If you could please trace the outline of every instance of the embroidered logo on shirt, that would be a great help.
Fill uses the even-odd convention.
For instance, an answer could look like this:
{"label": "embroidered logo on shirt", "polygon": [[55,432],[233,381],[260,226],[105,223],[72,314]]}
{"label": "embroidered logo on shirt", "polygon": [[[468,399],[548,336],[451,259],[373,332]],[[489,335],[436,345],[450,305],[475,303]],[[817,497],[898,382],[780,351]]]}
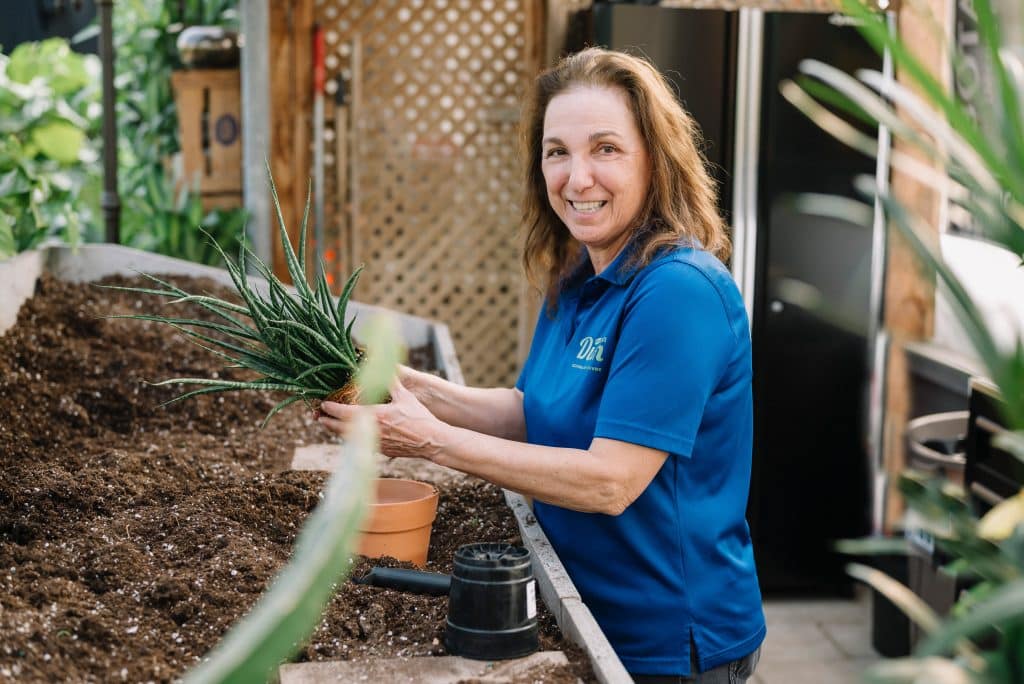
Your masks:
{"label": "embroidered logo on shirt", "polygon": [[[576,356],[577,360],[581,361],[603,363],[604,344],[607,340],[606,336],[595,338],[587,336],[580,340],[580,349]],[[601,366],[577,363],[572,363],[573,368],[595,372],[599,372],[603,370]]]}

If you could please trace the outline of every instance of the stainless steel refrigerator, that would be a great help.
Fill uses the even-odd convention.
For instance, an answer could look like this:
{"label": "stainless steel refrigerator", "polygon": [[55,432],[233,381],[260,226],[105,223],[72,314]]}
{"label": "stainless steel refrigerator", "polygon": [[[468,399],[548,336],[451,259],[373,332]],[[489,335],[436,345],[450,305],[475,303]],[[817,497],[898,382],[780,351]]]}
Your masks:
{"label": "stainless steel refrigerator", "polygon": [[860,68],[882,69],[882,60],[844,18],[827,14],[771,13],[748,9],[733,11],[672,8],[621,3],[599,3],[577,16],[570,50],[589,43],[642,53],[650,58],[674,84],[681,100],[702,127],[707,155],[721,187],[721,207],[733,230],[734,254],[730,265],[744,295],[751,319],[754,362],[755,442],[748,514],[762,588],[767,593],[849,594],[853,584],[842,570],[846,560],[831,549],[835,539],[862,537],[870,531],[875,455],[869,447],[868,381],[881,295],[875,278],[880,265],[878,226],[870,209],[850,201],[846,216],[818,210],[824,196],[856,197],[852,182],[855,175],[876,173],[876,162],[835,142],[781,97],[778,82],[794,76],[801,59],[814,58],[851,73]]}

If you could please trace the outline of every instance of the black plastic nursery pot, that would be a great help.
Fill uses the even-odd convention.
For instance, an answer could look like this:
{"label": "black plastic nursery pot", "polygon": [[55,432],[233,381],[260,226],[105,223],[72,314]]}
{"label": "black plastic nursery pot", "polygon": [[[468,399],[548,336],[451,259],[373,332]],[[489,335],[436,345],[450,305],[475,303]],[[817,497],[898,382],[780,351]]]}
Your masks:
{"label": "black plastic nursery pot", "polygon": [[[910,620],[901,610],[880,592],[872,591],[872,613],[871,642],[873,647],[879,654],[888,658],[906,657],[911,652],[910,633]],[[874,556],[869,562],[877,569],[903,584],[908,583],[908,556],[901,554]]]}
{"label": "black plastic nursery pot", "polygon": [[461,546],[455,553],[451,581],[445,645],[449,653],[473,659],[498,660],[525,656],[538,649],[538,632],[535,584],[529,549],[505,543],[479,543]]}
{"label": "black plastic nursery pot", "polygon": [[449,653],[473,659],[499,660],[526,656],[539,648],[539,630],[537,620],[536,589],[529,550],[523,547],[492,542],[461,545],[454,554],[452,575],[402,568],[375,568],[354,582],[407,592],[430,595],[449,595],[445,637],[445,645]]}

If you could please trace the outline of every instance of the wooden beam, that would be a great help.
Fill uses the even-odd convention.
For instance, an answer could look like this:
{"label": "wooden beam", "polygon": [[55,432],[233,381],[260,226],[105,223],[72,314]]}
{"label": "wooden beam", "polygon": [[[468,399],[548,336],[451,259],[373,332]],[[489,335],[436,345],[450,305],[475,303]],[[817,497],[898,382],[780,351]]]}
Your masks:
{"label": "wooden beam", "polygon": [[[313,0],[283,0],[270,3],[269,46],[271,107],[270,112],[270,164],[281,206],[281,210],[293,247],[297,248],[300,225],[310,173],[310,119],[312,97],[311,40],[313,17]],[[277,276],[289,283],[283,249],[277,236],[278,224],[276,216],[272,220],[274,234],[272,267]]]}
{"label": "wooden beam", "polygon": [[[903,516],[904,504],[895,486],[898,476],[906,467],[905,432],[912,400],[909,370],[904,351],[904,343],[931,337],[934,324],[935,288],[934,279],[924,273],[916,253],[897,230],[891,230],[889,240],[889,253],[886,274],[885,324],[891,335],[891,341],[886,378],[886,412],[884,432],[883,457],[890,482],[884,529],[891,532]],[[948,55],[944,54],[942,36],[947,35],[949,19],[944,0],[924,0],[920,3],[903,3],[899,15],[900,37],[916,57],[944,82],[948,82]],[[894,171],[892,178],[892,195],[931,228],[937,241],[943,197],[907,176]],[[913,147],[897,140],[893,148],[928,163]],[[897,81],[915,90],[909,77],[897,71]]]}

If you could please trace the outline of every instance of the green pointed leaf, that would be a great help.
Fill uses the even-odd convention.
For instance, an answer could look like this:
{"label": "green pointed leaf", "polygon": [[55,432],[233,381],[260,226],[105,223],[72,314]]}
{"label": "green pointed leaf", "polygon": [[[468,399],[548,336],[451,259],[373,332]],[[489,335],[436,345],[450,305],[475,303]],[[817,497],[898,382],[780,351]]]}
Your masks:
{"label": "green pointed leaf", "polygon": [[400,341],[397,322],[393,316],[381,314],[370,319],[366,331],[366,339],[369,350],[365,361],[360,368],[356,378],[361,403],[368,404],[381,403],[388,395],[388,391],[394,379],[398,365],[404,361],[405,351]]}
{"label": "green pointed leaf", "polygon": [[279,412],[288,406],[296,402],[304,400],[308,398],[301,395],[294,395],[289,397],[288,397],[277,404],[271,409],[261,422],[260,427],[262,429],[266,426],[270,419]]}
{"label": "green pointed leaf", "polygon": [[982,46],[986,49],[989,59],[988,63],[994,71],[1006,133],[1003,139],[1008,146],[1010,152],[1008,156],[1018,181],[1022,180],[1021,175],[1024,158],[1024,118],[1021,113],[1020,94],[1011,80],[1000,50],[1001,41],[1000,32],[989,2],[981,1],[972,5],[976,13],[978,29]]}
{"label": "green pointed leaf", "polygon": [[932,632],[938,628],[940,621],[934,611],[920,598],[904,585],[879,570],[857,563],[852,563],[845,566],[848,574],[870,586],[888,599],[926,632]]}
{"label": "green pointed leaf", "polygon": [[[880,195],[879,199],[883,202],[887,214],[903,234],[927,267],[938,275],[951,294],[951,303],[957,310],[961,321],[974,347],[981,357],[992,378],[1000,378],[1003,363],[997,347],[982,316],[959,280],[945,264],[933,245],[921,236],[926,234],[926,230],[918,225],[919,221],[908,214],[902,206],[887,195]],[[874,194],[874,185],[872,181],[860,180],[857,184],[859,189],[867,194]]]}
{"label": "green pointed leaf", "polygon": [[[861,0],[841,0],[843,11],[859,20],[858,27],[863,36],[881,54],[887,47],[890,51],[896,68],[901,69],[921,88],[926,97],[942,111],[953,129],[959,132],[984,160],[988,168],[994,171],[999,178],[1010,179],[1008,169],[981,134],[977,126],[959,103],[949,95],[946,89],[932,74],[889,29],[884,18],[866,7]],[[1021,196],[1017,187],[1014,196]]]}
{"label": "green pointed leaf", "polygon": [[13,229],[14,221],[2,211],[0,211],[0,259],[4,259],[13,256],[16,252],[16,245],[13,233]]}
{"label": "green pointed leaf", "polygon": [[916,655],[923,656],[938,655],[946,652],[962,639],[980,635],[989,631],[996,625],[1003,625],[1013,622],[1024,623],[1024,579],[1019,579],[1004,585],[993,591],[985,601],[975,605],[969,614],[959,619],[948,622],[938,629],[933,631],[928,638],[921,643],[915,651]]}
{"label": "green pointed leaf", "polygon": [[[247,328],[238,328],[200,319],[175,318],[148,314],[118,314],[104,317],[111,319],[131,319],[148,321],[166,324],[187,334],[198,334],[193,331],[180,326],[195,326],[220,332],[227,336],[249,340],[259,340],[260,338],[256,332]],[[228,344],[227,342],[218,340],[218,344]]]}
{"label": "green pointed leaf", "polygon": [[840,540],[835,543],[836,550],[840,553],[859,556],[872,555],[908,555],[912,550],[907,540],[901,537],[870,537],[858,539]]}
{"label": "green pointed leaf", "polygon": [[377,448],[376,426],[370,414],[362,414],[356,420],[353,428],[345,438],[341,468],[331,476],[323,501],[309,517],[297,541],[294,558],[278,576],[250,614],[232,628],[207,659],[186,675],[186,684],[245,683],[274,679],[276,668],[298,650],[312,632],[336,585],[351,569],[350,556],[372,492],[371,481],[374,474],[374,454]]}
{"label": "green pointed leaf", "polygon": [[[197,390],[201,392],[253,389],[263,391],[294,391],[297,386],[285,383],[273,383],[261,381],[231,381],[202,378],[186,378],[173,378],[153,383],[152,386],[162,386],[176,384],[190,384],[208,386],[203,390]],[[178,397],[175,401],[185,397]]]}
{"label": "green pointed leaf", "polygon": [[961,665],[944,658],[932,657],[922,659],[908,658],[888,659],[873,665],[865,672],[865,680],[871,684],[979,684],[974,674]]}

